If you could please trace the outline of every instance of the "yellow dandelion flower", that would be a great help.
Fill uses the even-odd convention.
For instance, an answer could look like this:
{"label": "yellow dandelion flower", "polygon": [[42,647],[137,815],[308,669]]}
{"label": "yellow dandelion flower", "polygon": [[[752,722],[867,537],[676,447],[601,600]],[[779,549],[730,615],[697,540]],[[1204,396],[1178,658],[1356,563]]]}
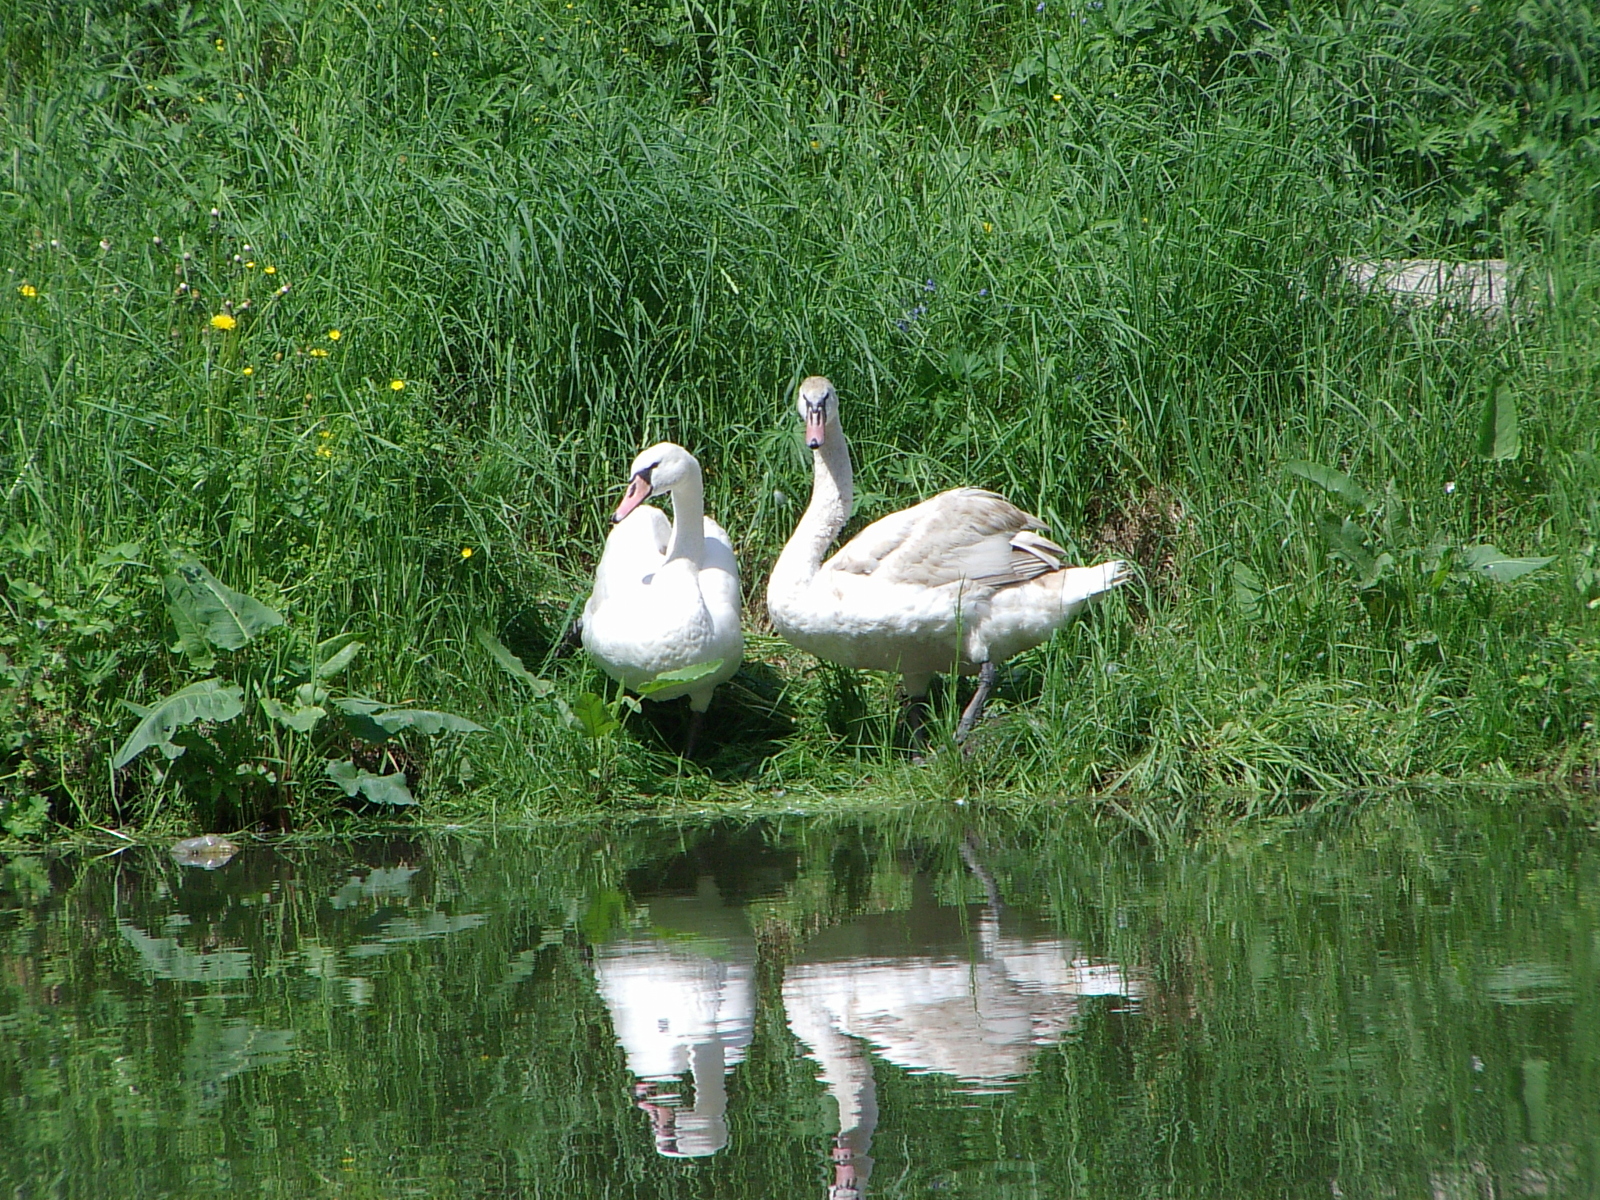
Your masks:
{"label": "yellow dandelion flower", "polygon": [[211,327],[225,331],[231,331],[236,327],[237,321],[232,315],[225,313],[220,313],[211,317],[209,323]]}
{"label": "yellow dandelion flower", "polygon": [[462,559],[469,559],[473,556],[474,552],[473,548],[469,547],[461,547],[460,555]]}
{"label": "yellow dandelion flower", "polygon": [[254,368],[252,366],[243,367],[242,374],[245,376],[252,376],[254,372]]}
{"label": "yellow dandelion flower", "polygon": [[324,429],[319,432],[319,436],[324,439],[331,438],[333,435],[331,430]]}
{"label": "yellow dandelion flower", "polygon": [[315,452],[316,456],[327,459],[333,457],[333,451],[331,446],[325,444],[318,447]]}
{"label": "yellow dandelion flower", "polygon": [[19,293],[25,298],[33,298],[37,296],[37,288],[33,285],[25,283],[18,288]]}
{"label": "yellow dandelion flower", "polygon": [[309,352],[311,357],[324,358],[328,357],[329,352],[326,348],[312,348]]}
{"label": "yellow dandelion flower", "polygon": [[982,224],[983,231],[987,233],[992,232],[993,228],[992,223],[985,220]]}
{"label": "yellow dandelion flower", "polygon": [[254,269],[257,264],[253,261],[247,261],[244,265],[246,269]]}
{"label": "yellow dandelion flower", "polygon": [[404,389],[406,385],[404,380],[397,378],[393,378],[389,385],[390,389],[397,392]]}
{"label": "yellow dandelion flower", "polygon": [[815,150],[820,149],[820,140],[816,139],[811,139],[810,144],[811,148]]}
{"label": "yellow dandelion flower", "polygon": [[1052,93],[1052,100],[1056,102],[1061,102],[1063,98],[1062,93]]}
{"label": "yellow dandelion flower", "polygon": [[336,328],[328,331],[326,337],[331,341],[339,341],[342,336],[342,331]]}
{"label": "yellow dandelion flower", "polygon": [[225,43],[224,39],[219,37],[215,40],[214,44],[217,51],[220,53],[225,51]]}
{"label": "yellow dandelion flower", "polygon": [[276,268],[272,265],[268,265],[263,268],[265,274],[271,275],[276,274]]}

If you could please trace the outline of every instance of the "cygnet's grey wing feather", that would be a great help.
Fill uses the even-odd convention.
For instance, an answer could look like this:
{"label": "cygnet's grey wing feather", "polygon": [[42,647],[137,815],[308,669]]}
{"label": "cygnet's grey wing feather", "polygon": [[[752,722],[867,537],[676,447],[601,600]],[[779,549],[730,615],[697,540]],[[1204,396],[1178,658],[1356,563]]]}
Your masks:
{"label": "cygnet's grey wing feather", "polygon": [[884,582],[934,588],[961,581],[999,587],[1023,582],[1060,567],[1066,551],[1035,531],[1045,529],[1044,523],[992,492],[970,487],[948,491],[870,525],[828,561],[828,568],[871,576]]}

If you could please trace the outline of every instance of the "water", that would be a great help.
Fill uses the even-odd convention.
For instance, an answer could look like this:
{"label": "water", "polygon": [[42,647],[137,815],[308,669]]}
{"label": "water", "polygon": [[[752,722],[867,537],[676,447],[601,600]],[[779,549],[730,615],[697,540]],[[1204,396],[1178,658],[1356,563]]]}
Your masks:
{"label": "water", "polygon": [[165,852],[11,857],[0,868],[0,1191],[19,1197],[292,1196],[808,1197],[1595,1196],[1600,1189],[1600,877],[1593,830],[1556,810],[1521,800],[1423,811],[1397,804],[1333,822],[1245,832],[1166,852],[1050,814],[1030,823],[930,814],[379,839],[278,849],[250,845],[215,871],[177,864]]}

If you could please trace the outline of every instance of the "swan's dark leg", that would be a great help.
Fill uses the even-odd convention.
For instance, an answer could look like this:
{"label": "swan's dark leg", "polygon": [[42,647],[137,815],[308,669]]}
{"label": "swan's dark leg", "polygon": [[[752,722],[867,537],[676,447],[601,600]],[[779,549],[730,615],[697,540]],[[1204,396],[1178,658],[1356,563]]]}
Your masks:
{"label": "swan's dark leg", "polygon": [[926,695],[907,697],[904,713],[907,728],[911,738],[913,754],[918,756],[926,747],[925,725],[928,711],[928,701]]}
{"label": "swan's dark leg", "polygon": [[958,724],[954,737],[955,743],[959,745],[963,743],[981,717],[984,707],[997,679],[998,672],[996,664],[991,661],[983,663],[979,673],[977,687]]}
{"label": "swan's dark leg", "polygon": [[582,647],[583,617],[582,611],[573,612],[576,604],[568,610],[570,618],[561,637],[554,649],[554,657],[558,659],[569,657]]}
{"label": "swan's dark leg", "polygon": [[696,742],[704,722],[705,712],[691,708],[684,751],[682,757],[687,760],[692,759]]}

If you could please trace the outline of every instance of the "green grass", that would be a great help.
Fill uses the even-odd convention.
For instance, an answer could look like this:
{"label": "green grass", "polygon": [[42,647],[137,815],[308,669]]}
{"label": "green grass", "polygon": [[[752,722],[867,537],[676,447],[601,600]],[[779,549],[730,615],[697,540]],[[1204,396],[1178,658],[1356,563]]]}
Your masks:
{"label": "green grass", "polygon": [[[1302,795],[1425,779],[1593,778],[1600,755],[1600,328],[1599,33],[1587,6],[1408,3],[1284,8],[1163,3],[733,4],[591,3],[144,5],[32,5],[3,23],[0,350],[0,816],[12,827],[183,819],[317,821],[346,806],[297,741],[250,709],[251,764],[296,781],[202,794],[144,759],[113,773],[109,758],[137,719],[118,700],[147,704],[200,676],[178,652],[159,583],[170,550],[185,551],[289,620],[259,647],[267,676],[320,638],[353,632],[368,646],[349,671],[351,692],[459,711],[490,733],[351,751],[374,770],[405,769],[429,812],[546,814],[592,803],[851,790],[863,795],[1121,792],[1171,819],[1294,807]],[[897,753],[890,682],[822,668],[763,634],[764,578],[808,491],[789,393],[813,371],[835,380],[855,450],[863,519],[958,483],[995,487],[1042,516],[1083,555],[1137,557],[1142,583],[1051,644],[1014,661],[973,760],[919,771]],[[709,509],[735,533],[750,599],[747,670],[715,701],[705,761],[679,766],[671,711],[594,741],[555,707],[605,682],[587,662],[556,654],[631,456],[661,437],[684,442],[706,465]],[[1507,257],[1524,267],[1537,314],[1496,324],[1393,309],[1336,282],[1342,257]],[[1555,562],[1510,584],[1463,577],[1440,550],[1480,544]],[[1520,416],[1520,454],[1493,462],[1479,454],[1482,411],[1501,386]],[[541,700],[509,682],[472,634],[496,633],[557,691]],[[1283,468],[1299,459],[1341,470],[1367,495],[1356,507]],[[229,300],[236,328],[208,325]]]}

